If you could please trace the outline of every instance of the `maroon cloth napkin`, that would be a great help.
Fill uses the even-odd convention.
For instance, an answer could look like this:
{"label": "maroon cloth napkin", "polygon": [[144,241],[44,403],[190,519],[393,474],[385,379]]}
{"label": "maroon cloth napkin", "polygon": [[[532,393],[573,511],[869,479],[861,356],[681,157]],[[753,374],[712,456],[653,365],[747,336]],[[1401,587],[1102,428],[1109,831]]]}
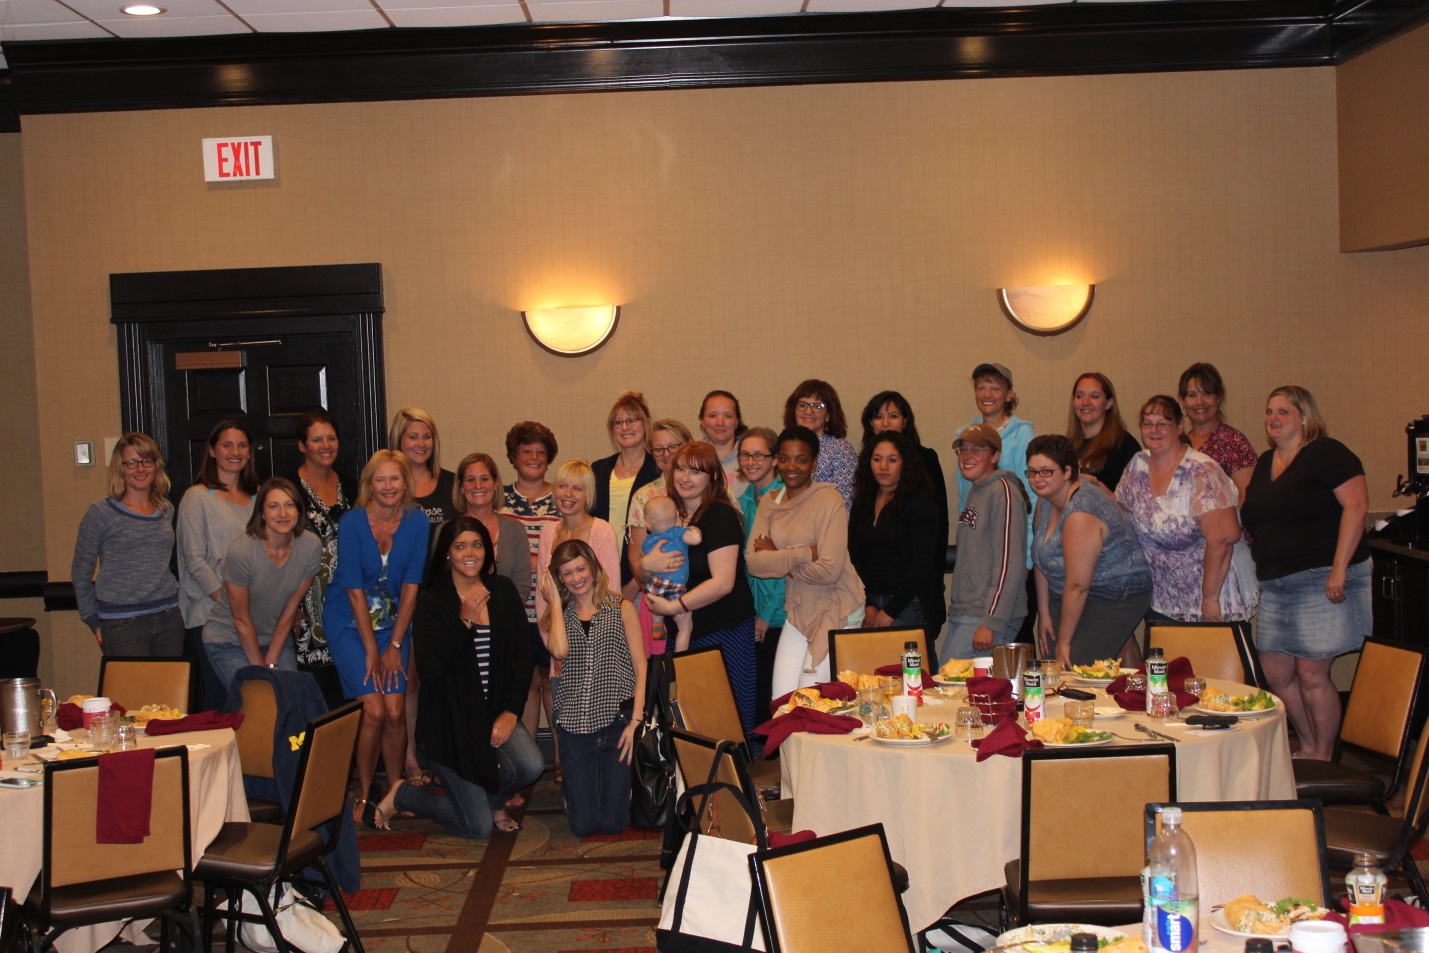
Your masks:
{"label": "maroon cloth napkin", "polygon": [[[834,681],[814,685],[810,687],[820,692],[821,697],[838,700],[849,701],[856,699],[857,694],[854,688],[840,681]],[[794,693],[789,692],[772,701],[770,708],[771,715],[788,702]]]}
{"label": "maroon cloth napkin", "polygon": [[1030,738],[1020,724],[1014,719],[1006,719],[999,724],[983,739],[969,742],[977,751],[976,761],[979,763],[994,755],[999,754],[1019,759],[1025,750],[1044,748],[1042,741]]}
{"label": "maroon cloth napkin", "polygon": [[[1361,924],[1349,925],[1347,914],[1336,911],[1326,915],[1324,919],[1345,925],[1350,935],[1367,932],[1376,933],[1385,931],[1429,927],[1429,912],[1395,899],[1385,899],[1385,922],[1381,924]],[[1346,896],[1340,900],[1342,908],[1348,912],[1349,900]]]}
{"label": "maroon cloth napkin", "polygon": [[[903,676],[903,669],[900,663],[881,666],[875,670],[874,674],[878,676]],[[928,691],[938,687],[937,683],[933,681],[927,670],[921,669],[923,690]]]}
{"label": "maroon cloth napkin", "polygon": [[146,735],[157,736],[179,733],[230,728],[235,729],[241,725],[244,717],[242,712],[222,713],[215,711],[204,711],[176,719],[153,719],[148,722],[145,731]]}
{"label": "maroon cloth napkin", "polygon": [[[1187,678],[1194,677],[1194,672],[1188,657],[1178,657],[1168,662],[1167,686],[1176,696],[1178,709],[1196,705],[1198,701],[1196,696],[1184,691],[1184,683]],[[1107,692],[1121,708],[1129,711],[1146,712],[1146,698],[1144,693],[1126,692],[1128,675],[1121,675],[1106,687]],[[1136,671],[1145,674],[1144,665]]]}
{"label": "maroon cloth napkin", "polygon": [[765,750],[766,756],[775,750],[791,734],[798,731],[825,734],[846,734],[862,726],[862,722],[858,718],[832,715],[809,708],[799,707],[788,713],[774,718],[756,727],[753,733],[766,736]]}
{"label": "maroon cloth napkin", "polygon": [[138,749],[99,755],[98,761],[96,832],[97,842],[103,844],[140,844],[149,834],[156,749]]}
{"label": "maroon cloth napkin", "polygon": [[[56,717],[57,724],[60,729],[67,731],[82,729],[84,725],[82,708],[78,705],[66,702],[60,705]],[[118,713],[122,716],[127,713],[126,709],[117,703],[112,703],[110,710]]]}
{"label": "maroon cloth napkin", "polygon": [[1012,688],[1010,680],[988,676],[973,676],[966,679],[965,686],[969,696],[976,694],[983,695],[988,695],[992,702],[1010,701],[1012,697]]}
{"label": "maroon cloth napkin", "polygon": [[770,848],[784,847],[816,839],[816,833],[810,829],[795,832],[785,833],[772,831],[768,833],[768,842]]}

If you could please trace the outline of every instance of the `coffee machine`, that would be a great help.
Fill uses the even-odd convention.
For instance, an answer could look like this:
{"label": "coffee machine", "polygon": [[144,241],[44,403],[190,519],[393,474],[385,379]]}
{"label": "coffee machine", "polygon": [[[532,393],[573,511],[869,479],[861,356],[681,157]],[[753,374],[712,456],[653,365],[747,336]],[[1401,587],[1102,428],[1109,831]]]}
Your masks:
{"label": "coffee machine", "polygon": [[1429,548],[1429,415],[1423,415],[1406,425],[1408,464],[1408,476],[1400,474],[1394,496],[1417,496],[1417,503],[1413,511],[1393,521],[1390,528],[1392,541],[1398,544],[1418,548]]}

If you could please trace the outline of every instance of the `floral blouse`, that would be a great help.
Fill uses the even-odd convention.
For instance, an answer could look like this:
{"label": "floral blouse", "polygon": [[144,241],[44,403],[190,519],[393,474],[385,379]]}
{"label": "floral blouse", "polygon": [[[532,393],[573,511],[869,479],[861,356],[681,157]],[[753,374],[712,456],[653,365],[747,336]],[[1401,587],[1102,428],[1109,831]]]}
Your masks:
{"label": "floral blouse", "polygon": [[328,664],[331,660],[322,623],[323,600],[336,563],[338,522],[351,505],[339,478],[337,502],[330,506],[297,474],[291,478],[297,486],[302,498],[299,502],[304,512],[307,530],[312,532],[322,541],[321,566],[304,600],[297,621],[296,646],[297,659],[300,665],[313,666]]}

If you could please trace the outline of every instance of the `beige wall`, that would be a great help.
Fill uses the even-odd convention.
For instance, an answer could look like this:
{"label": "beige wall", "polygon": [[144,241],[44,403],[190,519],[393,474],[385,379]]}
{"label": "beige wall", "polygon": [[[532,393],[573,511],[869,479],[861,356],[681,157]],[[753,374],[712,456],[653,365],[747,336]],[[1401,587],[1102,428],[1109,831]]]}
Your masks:
{"label": "beige wall", "polygon": [[[1315,391],[1333,428],[1367,463],[1373,509],[1388,508],[1395,474],[1403,469],[1405,421],[1429,410],[1423,364],[1429,248],[1359,256],[1338,252],[1335,77],[1328,68],[640,93],[25,117],[23,137],[34,306],[47,564],[64,579],[75,528],[86,504],[102,493],[101,474],[70,465],[71,441],[115,435],[119,427],[115,339],[107,320],[109,272],[374,261],[385,266],[388,406],[423,405],[438,417],[449,462],[472,448],[496,451],[510,422],[534,416],[556,429],[564,455],[608,453],[601,427],[612,396],[626,386],[646,392],[656,413],[693,421],[701,394],[717,386],[736,391],[751,423],[775,423],[790,386],[809,375],[832,380],[854,416],[874,390],[898,387],[913,400],[926,441],[942,453],[973,412],[967,375],[983,359],[1011,365],[1027,416],[1042,432],[1064,428],[1068,393],[1077,371],[1100,368],[1115,380],[1131,414],[1149,393],[1171,390],[1187,362],[1213,360],[1229,381],[1231,418],[1261,444],[1260,407],[1271,386],[1295,381]],[[576,361],[548,356],[523,335],[518,308],[601,301],[625,305],[619,334],[599,353]],[[1075,279],[1099,283],[1092,315],[1068,335],[1039,339],[1014,330],[996,308],[995,287]],[[199,139],[241,133],[275,136],[280,178],[273,184],[217,187],[202,183]]]}
{"label": "beige wall", "polygon": [[1339,133],[1341,248],[1354,251],[1429,243],[1429,99],[1429,24],[1375,48],[1336,69]]}

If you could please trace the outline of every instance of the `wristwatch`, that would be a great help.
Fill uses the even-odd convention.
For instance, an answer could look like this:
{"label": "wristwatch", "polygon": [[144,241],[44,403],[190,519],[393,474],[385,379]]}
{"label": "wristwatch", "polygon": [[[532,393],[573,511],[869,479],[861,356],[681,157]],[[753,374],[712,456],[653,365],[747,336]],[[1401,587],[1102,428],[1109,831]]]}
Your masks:
{"label": "wristwatch", "polygon": [[398,649],[400,651],[402,647],[402,641],[398,640],[394,640],[390,643],[390,647]]}

